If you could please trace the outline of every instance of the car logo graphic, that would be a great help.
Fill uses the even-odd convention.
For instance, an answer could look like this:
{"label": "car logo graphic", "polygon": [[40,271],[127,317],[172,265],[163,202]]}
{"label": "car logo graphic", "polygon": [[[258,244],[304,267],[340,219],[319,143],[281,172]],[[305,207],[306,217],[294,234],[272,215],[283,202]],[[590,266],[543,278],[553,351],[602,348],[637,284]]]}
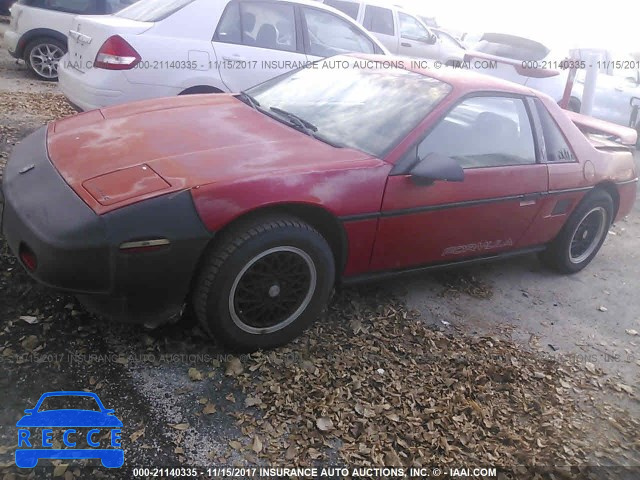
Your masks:
{"label": "car logo graphic", "polygon": [[[120,441],[122,423],[114,414],[114,410],[105,408],[98,396],[94,393],[81,391],[61,391],[44,393],[33,408],[24,410],[26,414],[17,422],[18,432],[18,448],[15,452],[15,465],[20,468],[34,468],[40,459],[100,459],[103,466],[109,468],[120,468],[124,462],[124,454]],[[65,408],[41,411],[44,402],[50,399],[60,400],[59,397],[70,397],[66,400],[74,400],[83,396],[82,400],[96,406],[97,410]],[[67,448],[54,448],[53,429],[63,430],[62,436],[54,441],[62,441]],[[101,447],[100,439],[105,439],[105,430],[107,430],[109,443],[108,448]],[[76,448],[77,444],[84,440],[90,448]],[[36,432],[37,427],[42,432]],[[82,429],[87,430],[84,435]]]}

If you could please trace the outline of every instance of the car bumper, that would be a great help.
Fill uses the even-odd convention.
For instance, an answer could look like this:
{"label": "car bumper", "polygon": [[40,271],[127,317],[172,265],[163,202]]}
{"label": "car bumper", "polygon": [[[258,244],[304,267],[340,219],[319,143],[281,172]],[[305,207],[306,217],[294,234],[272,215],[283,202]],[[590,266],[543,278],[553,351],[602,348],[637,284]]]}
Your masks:
{"label": "car bumper", "polygon": [[14,58],[18,58],[19,56],[17,53],[17,48],[20,37],[18,33],[12,30],[7,30],[4,34],[4,42],[9,52]]}
{"label": "car bumper", "polygon": [[84,111],[140,100],[178,95],[181,89],[165,86],[132,83],[127,80],[124,71],[113,71],[91,68],[83,72],[72,66],[66,54],[61,60],[58,67],[58,77],[60,89],[71,104]]}
{"label": "car bumper", "polygon": [[[16,146],[5,168],[2,186],[3,210],[0,229],[12,252],[18,257],[29,274],[38,281],[53,288],[74,293],[90,311],[115,320],[159,324],[179,315],[186,298],[200,256],[212,236],[203,226],[197,214],[189,191],[162,196],[99,216],[82,201],[58,173],[48,157],[46,146],[46,128],[41,128]],[[170,244],[158,250],[130,253],[119,248],[124,242],[164,237]],[[37,261],[36,269],[29,269],[21,255],[25,250],[33,253]]]}

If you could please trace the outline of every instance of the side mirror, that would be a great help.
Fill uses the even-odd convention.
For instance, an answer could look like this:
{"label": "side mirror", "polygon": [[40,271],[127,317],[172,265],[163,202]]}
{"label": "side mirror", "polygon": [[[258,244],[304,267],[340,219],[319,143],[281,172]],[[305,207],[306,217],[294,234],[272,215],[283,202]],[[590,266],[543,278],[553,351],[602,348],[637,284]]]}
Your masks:
{"label": "side mirror", "polygon": [[105,414],[110,415],[116,412],[115,411],[114,409],[106,409],[102,412]]}
{"label": "side mirror", "polygon": [[33,414],[35,409],[26,409],[25,408],[24,413],[29,414]]}
{"label": "side mirror", "polygon": [[438,37],[434,34],[428,34],[428,35],[420,39],[424,42],[424,43],[432,45],[436,43],[438,39]]}
{"label": "side mirror", "polygon": [[435,153],[430,153],[418,162],[409,173],[413,182],[417,185],[430,185],[436,181],[462,182],[464,179],[464,171],[457,161],[449,157]]}

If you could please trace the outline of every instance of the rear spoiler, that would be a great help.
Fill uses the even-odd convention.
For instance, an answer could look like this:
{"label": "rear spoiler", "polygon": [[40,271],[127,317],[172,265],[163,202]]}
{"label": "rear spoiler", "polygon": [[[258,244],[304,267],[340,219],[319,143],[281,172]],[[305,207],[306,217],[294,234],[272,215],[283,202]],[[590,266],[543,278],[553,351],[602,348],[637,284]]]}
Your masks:
{"label": "rear spoiler", "polygon": [[638,136],[638,132],[632,128],[622,126],[602,120],[580,114],[565,109],[565,112],[576,126],[584,133],[598,134],[613,137],[620,143],[627,146],[635,146]]}
{"label": "rear spoiler", "polygon": [[475,51],[469,51],[465,53],[464,62],[467,63],[475,58],[477,59],[486,60],[513,66],[517,73],[523,76],[538,78],[547,78],[556,76],[560,74],[560,71],[552,69],[536,68],[527,68],[526,64],[535,64],[535,62],[531,62],[512,59],[505,57],[498,56]]}

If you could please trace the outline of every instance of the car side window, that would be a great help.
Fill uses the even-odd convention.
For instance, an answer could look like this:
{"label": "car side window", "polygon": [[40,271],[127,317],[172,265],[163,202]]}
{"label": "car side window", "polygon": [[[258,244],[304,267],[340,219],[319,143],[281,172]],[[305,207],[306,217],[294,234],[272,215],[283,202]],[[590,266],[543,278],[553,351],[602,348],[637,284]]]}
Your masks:
{"label": "car side window", "polygon": [[364,27],[370,32],[393,36],[395,32],[393,13],[390,9],[369,5],[366,6],[364,21]]}
{"label": "car side window", "polygon": [[367,53],[375,53],[375,48],[374,43],[355,27],[343,19],[331,13],[308,7],[302,7],[302,11],[306,24],[309,41],[309,50],[307,53],[314,56],[327,57],[339,54],[354,52]]}
{"label": "car side window", "polygon": [[550,163],[575,162],[576,159],[563,134],[560,130],[555,121],[544,105],[536,98],[534,101],[541,124],[544,138],[544,143],[546,154],[546,161]]}
{"label": "car side window", "polygon": [[426,38],[430,36],[428,31],[425,28],[418,20],[411,16],[398,11],[399,17],[400,29],[400,33],[401,37],[406,38],[412,40],[418,40]]}
{"label": "car side window", "polygon": [[68,13],[79,14],[99,14],[103,13],[99,7],[101,3],[97,0],[44,0],[42,8]]}
{"label": "car side window", "polygon": [[341,0],[325,0],[325,4],[338,10],[344,13],[349,16],[355,20],[357,19],[359,11],[359,4],[354,2]]}
{"label": "car side window", "polygon": [[239,44],[276,50],[297,51],[297,45],[294,9],[293,5],[261,2],[230,2],[225,10],[221,18],[213,40],[221,42]]}
{"label": "car side window", "polygon": [[430,153],[436,153],[453,158],[465,169],[514,165],[536,164],[535,145],[529,115],[523,100],[511,97],[473,97],[465,100],[452,109],[448,115],[438,124],[418,146],[418,158],[423,158]]}

